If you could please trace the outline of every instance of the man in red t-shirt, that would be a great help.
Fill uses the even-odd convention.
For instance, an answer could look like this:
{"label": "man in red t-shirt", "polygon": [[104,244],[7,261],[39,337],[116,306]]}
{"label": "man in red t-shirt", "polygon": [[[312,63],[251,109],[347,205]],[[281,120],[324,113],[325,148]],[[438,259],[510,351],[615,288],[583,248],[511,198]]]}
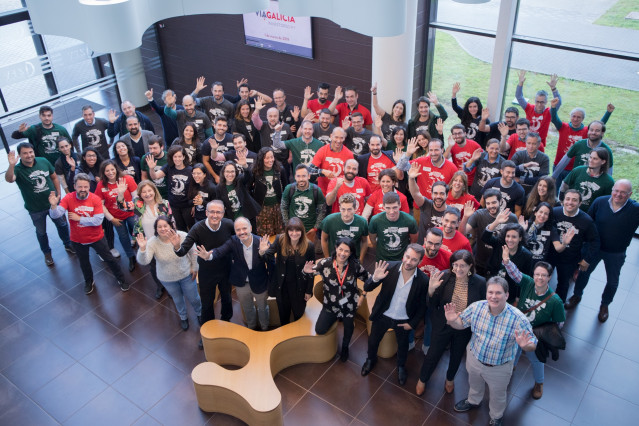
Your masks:
{"label": "man in red t-shirt", "polygon": [[[516,131],[513,135],[508,135],[508,130],[506,126],[500,126],[499,129],[501,134],[500,149],[501,154],[510,160],[517,151],[526,150],[526,139],[530,129],[530,121],[524,118],[519,118],[516,122]],[[543,152],[542,146],[540,146],[539,150]]]}
{"label": "man in red t-shirt", "polygon": [[[349,86],[344,89],[345,102],[340,103],[335,106],[331,105],[329,109],[333,115],[339,115],[339,125],[354,112],[359,112],[363,115],[364,121],[364,126],[371,131],[373,122],[370,110],[358,103],[358,94],[356,88],[352,86]],[[335,92],[335,99],[338,100],[342,97],[342,92],[341,87],[338,87]]]}
{"label": "man in red t-shirt", "polygon": [[[444,154],[444,158],[451,159],[452,156],[452,161],[459,170],[463,171],[463,164],[469,160],[475,151],[479,149],[483,152],[481,146],[476,142],[466,138],[466,131],[464,125],[460,124],[456,124],[451,128],[451,132],[454,143],[449,145]],[[475,176],[475,168],[470,172],[466,172],[468,179],[468,187],[471,187]]]}
{"label": "man in red t-shirt", "polygon": [[384,170],[389,169],[395,169],[397,180],[403,180],[403,172],[396,169],[392,151],[382,151],[382,141],[380,135],[372,135],[369,141],[369,153],[357,156],[357,160],[359,164],[359,176],[366,178],[373,192],[380,188],[379,181],[379,173]]}
{"label": "man in red t-shirt", "polygon": [[430,277],[431,274],[440,272],[450,268],[450,256],[453,254],[447,250],[442,248],[443,238],[443,233],[441,229],[437,228],[430,228],[427,232],[423,243],[425,250],[425,255],[418,267]]}
{"label": "man in red t-shirt", "polygon": [[454,253],[455,251],[464,249],[472,253],[472,250],[468,239],[461,233],[457,229],[460,219],[460,214],[459,210],[453,207],[447,207],[443,217],[442,224],[440,228],[443,232],[443,237],[442,248]]}
{"label": "man in red t-shirt", "polygon": [[341,127],[336,127],[331,134],[331,143],[320,148],[315,155],[310,166],[314,173],[319,175],[317,183],[323,194],[327,194],[327,190],[330,179],[341,177],[344,175],[344,166],[346,161],[354,158],[352,152],[347,148],[343,146],[344,141],[346,137],[346,133]]}
{"label": "man in red t-shirt", "polygon": [[428,145],[428,156],[418,158],[409,162],[407,161],[416,151],[418,146],[416,141],[409,142],[406,152],[397,165],[398,169],[407,172],[410,168],[411,164],[416,163],[420,165],[420,174],[416,177],[416,182],[422,195],[432,201],[432,184],[438,181],[442,181],[449,184],[453,176],[458,169],[451,161],[447,160],[443,157],[444,148],[442,140],[436,139],[432,139]]}
{"label": "man in red t-shirt", "polygon": [[52,219],[62,217],[68,210],[68,216],[70,227],[70,237],[78,257],[85,281],[84,290],[85,294],[89,294],[93,291],[95,283],[93,279],[93,273],[89,257],[89,248],[93,247],[97,253],[107,264],[110,270],[116,277],[121,290],[128,291],[130,287],[125,278],[119,264],[111,254],[105,240],[102,225],[104,217],[102,201],[98,196],[90,192],[90,177],[82,172],[75,176],[74,185],[75,191],[67,194],[62,200],[52,191],[49,197],[50,209],[50,215]]}
{"label": "man in red t-shirt", "polygon": [[366,204],[366,200],[371,194],[371,190],[368,181],[361,177],[357,176],[358,170],[358,163],[355,159],[350,159],[345,162],[344,171],[344,178],[339,178],[331,179],[327,188],[326,201],[326,205],[332,205],[332,213],[338,213],[340,210],[338,199],[345,193],[351,193],[357,198],[357,206],[356,213],[361,216]]}
{"label": "man in red t-shirt", "polygon": [[[516,98],[520,106],[525,110],[526,116],[530,123],[530,131],[539,133],[542,140],[542,152],[546,144],[546,139],[551,121],[550,109],[546,106],[548,102],[548,94],[545,90],[540,90],[536,93],[534,105],[527,102],[523,94],[523,85],[525,81],[526,70],[519,71],[519,82],[516,91]],[[559,99],[556,109],[559,109],[561,102],[561,98],[556,88],[558,78],[556,74],[553,74],[548,84],[554,97]]]}
{"label": "man in red t-shirt", "polygon": [[[306,87],[304,93],[304,99],[301,110],[301,116],[306,118],[309,113],[315,114],[312,120],[315,123],[319,122],[319,115],[321,110],[326,108],[330,109],[335,108],[339,100],[339,99],[336,95],[333,101],[329,103],[328,100],[330,86],[328,83],[322,82],[317,86],[317,99],[311,99],[313,95],[310,85]],[[338,90],[341,92],[341,87],[336,87],[336,94]]]}

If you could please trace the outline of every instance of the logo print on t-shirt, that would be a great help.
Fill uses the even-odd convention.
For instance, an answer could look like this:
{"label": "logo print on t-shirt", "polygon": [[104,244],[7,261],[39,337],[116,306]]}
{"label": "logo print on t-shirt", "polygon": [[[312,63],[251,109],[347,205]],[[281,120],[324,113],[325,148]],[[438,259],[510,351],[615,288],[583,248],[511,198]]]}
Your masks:
{"label": "logo print on t-shirt", "polygon": [[541,126],[543,119],[543,115],[536,115],[532,117],[530,128],[530,131],[535,132],[537,132]]}
{"label": "logo print on t-shirt", "polygon": [[302,163],[307,164],[305,165],[310,165],[315,155],[315,151],[309,148],[304,149],[300,151],[300,156]]}
{"label": "logo print on t-shirt", "polygon": [[88,141],[88,144],[93,147],[98,147],[101,143],[101,139],[102,133],[100,130],[96,129],[91,129],[86,132],[85,135]]}
{"label": "logo print on t-shirt", "polygon": [[33,184],[33,193],[41,193],[49,190],[46,179],[49,174],[47,171],[41,170],[36,170],[29,174],[29,178]]}
{"label": "logo print on t-shirt", "polygon": [[363,138],[357,137],[353,137],[352,142],[353,140],[353,153],[357,155],[361,155],[363,153],[366,142]]}
{"label": "logo print on t-shirt", "polygon": [[228,195],[229,201],[231,205],[231,209],[234,213],[235,212],[239,211],[241,207],[240,202],[235,189],[234,189],[230,191],[229,190]]}
{"label": "logo print on t-shirt", "polygon": [[183,175],[172,175],[172,181],[171,194],[178,196],[185,196],[185,188],[188,177]]}
{"label": "logo print on t-shirt", "polygon": [[343,172],[343,160],[340,158],[326,157],[325,160],[329,163],[329,167],[332,172],[337,176],[341,176]]}
{"label": "logo print on t-shirt", "polygon": [[299,196],[294,199],[295,207],[295,215],[300,218],[308,218],[309,213],[310,209],[310,205],[312,204],[312,199],[308,197],[304,196]]}
{"label": "logo print on t-shirt", "polygon": [[485,167],[480,170],[480,172],[477,180],[477,176],[476,179],[480,186],[483,187],[486,183],[489,180],[498,175],[500,171],[499,168],[493,167]]}
{"label": "logo print on t-shirt", "polygon": [[50,135],[44,135],[41,140],[43,145],[44,153],[49,154],[51,154],[57,152],[57,146],[56,142],[57,140],[57,136],[52,134]]}
{"label": "logo print on t-shirt", "polygon": [[597,183],[589,181],[584,181],[586,182],[581,182],[579,186],[580,186],[579,190],[582,195],[582,202],[584,202],[588,201],[592,198],[593,194],[601,188]]}
{"label": "logo print on t-shirt", "polygon": [[396,251],[399,247],[401,243],[401,234],[398,227],[394,226],[393,227],[389,227],[384,230],[383,234],[387,240],[386,244],[389,251]]}

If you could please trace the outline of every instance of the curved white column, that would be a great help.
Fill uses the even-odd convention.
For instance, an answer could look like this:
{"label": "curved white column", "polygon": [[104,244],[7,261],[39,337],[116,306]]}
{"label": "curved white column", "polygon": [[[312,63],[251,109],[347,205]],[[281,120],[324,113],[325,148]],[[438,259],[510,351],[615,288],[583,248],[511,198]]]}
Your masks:
{"label": "curved white column", "polygon": [[144,94],[147,87],[147,83],[142,60],[140,48],[135,49],[123,52],[112,53],[111,56],[120,94],[122,101],[128,100],[138,107],[145,106],[148,102]]}

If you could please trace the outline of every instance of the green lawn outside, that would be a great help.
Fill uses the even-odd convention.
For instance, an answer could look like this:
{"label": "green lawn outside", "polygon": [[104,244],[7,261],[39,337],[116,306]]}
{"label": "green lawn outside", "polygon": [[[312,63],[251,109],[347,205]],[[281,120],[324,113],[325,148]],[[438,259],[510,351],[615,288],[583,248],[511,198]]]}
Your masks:
{"label": "green lawn outside", "polygon": [[594,23],[598,25],[627,28],[639,30],[639,21],[624,18],[631,12],[639,12],[639,3],[635,0],[619,0],[600,17]]}
{"label": "green lawn outside", "polygon": [[[560,78],[557,87],[562,97],[562,105],[559,111],[560,119],[568,122],[570,110],[578,106],[586,110],[586,123],[602,117],[608,103],[613,103],[616,108],[608,123],[604,141],[612,147],[614,158],[614,179],[627,178],[631,180],[635,189],[634,200],[639,194],[639,142],[635,135],[639,134],[639,92]],[[446,121],[444,134],[447,138],[450,133],[450,127],[460,121],[450,106],[452,84],[458,80],[461,84],[461,89],[458,95],[458,101],[462,105],[469,96],[479,96],[485,103],[489,84],[491,65],[469,55],[450,34],[438,30],[436,40],[432,90],[436,93],[448,112],[450,119]],[[549,75],[528,72],[524,86],[524,95],[530,99],[538,89],[548,90]],[[551,123],[546,152],[553,162],[557,145],[557,131]],[[514,101],[518,70],[510,69],[506,98],[509,102]],[[522,109],[519,116],[525,116]]]}

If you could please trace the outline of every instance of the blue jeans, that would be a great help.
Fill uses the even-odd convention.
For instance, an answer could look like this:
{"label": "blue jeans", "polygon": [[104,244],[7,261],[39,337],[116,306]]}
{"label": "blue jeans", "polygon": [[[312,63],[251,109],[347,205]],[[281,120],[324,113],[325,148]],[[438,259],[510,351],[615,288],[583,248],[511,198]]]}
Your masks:
{"label": "blue jeans", "polygon": [[602,251],[598,251],[595,257],[590,264],[588,270],[584,272],[580,272],[575,284],[574,295],[580,297],[582,296],[590,276],[601,260],[603,260],[606,272],[607,281],[602,296],[602,300],[601,304],[607,306],[612,302],[618,287],[621,269],[625,262],[626,252],[612,253]]}
{"label": "blue jeans", "polygon": [[[51,249],[49,245],[48,237],[46,231],[46,219],[49,214],[50,210],[48,209],[38,212],[29,212],[29,214],[36,230],[36,235],[41,251],[45,254],[51,253]],[[69,230],[66,215],[64,215],[59,218],[52,220],[56,227],[59,236],[65,246],[70,245]]]}
{"label": "blue jeans", "polygon": [[[535,351],[526,351],[525,354],[531,364],[532,368],[533,376],[535,383],[544,383],[544,363],[538,360],[536,356]],[[516,366],[522,352],[522,348],[518,347],[518,351],[516,356],[514,365]]]}
{"label": "blue jeans", "polygon": [[202,307],[201,300],[198,293],[196,283],[189,274],[187,276],[177,281],[162,281],[162,283],[171,296],[181,320],[187,320],[187,312],[185,298],[189,301],[197,316],[200,316],[202,312]]}
{"label": "blue jeans", "polygon": [[135,223],[135,217],[131,215],[131,217],[121,220],[121,225],[119,226],[111,225],[115,230],[122,245],[127,258],[135,257],[135,253],[131,246],[131,240],[134,227]]}

